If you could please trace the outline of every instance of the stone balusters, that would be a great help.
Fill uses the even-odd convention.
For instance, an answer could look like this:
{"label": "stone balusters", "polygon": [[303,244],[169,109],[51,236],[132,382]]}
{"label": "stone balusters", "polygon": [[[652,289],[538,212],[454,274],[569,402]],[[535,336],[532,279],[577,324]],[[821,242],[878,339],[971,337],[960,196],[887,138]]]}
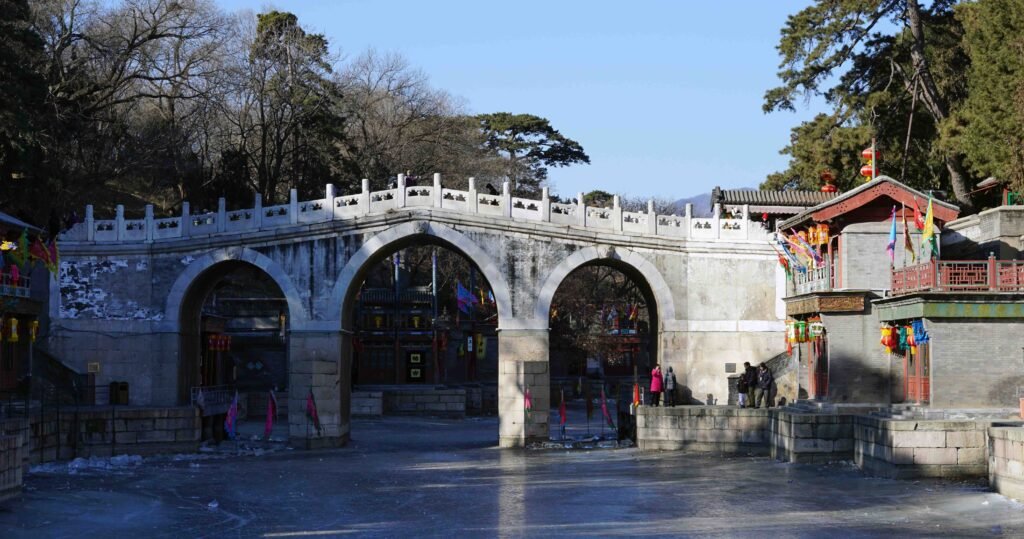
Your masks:
{"label": "stone balusters", "polygon": [[434,173],[433,175],[432,202],[432,206],[435,208],[442,208],[442,190],[441,173]]}
{"label": "stone balusters", "polygon": [[468,191],[467,208],[468,212],[474,214],[478,213],[479,200],[474,177],[470,177],[468,180]]}
{"label": "stone balusters", "polygon": [[541,220],[545,222],[551,222],[551,205],[549,193],[549,188],[545,186],[542,190],[540,209],[541,215]]}
{"label": "stone balusters", "polygon": [[504,181],[502,185],[502,197],[501,201],[502,209],[502,215],[507,218],[511,218],[512,212],[512,207],[510,185],[509,181]]}
{"label": "stone balusters", "polygon": [[613,206],[611,218],[613,230],[620,233],[623,230],[622,209],[620,205],[620,195],[613,195]]}

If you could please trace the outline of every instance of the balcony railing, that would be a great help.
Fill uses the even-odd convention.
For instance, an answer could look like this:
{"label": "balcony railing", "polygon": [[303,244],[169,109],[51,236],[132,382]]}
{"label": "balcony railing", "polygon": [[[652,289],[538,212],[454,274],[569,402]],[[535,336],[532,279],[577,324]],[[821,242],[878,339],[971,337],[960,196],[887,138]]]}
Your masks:
{"label": "balcony railing", "polygon": [[30,295],[30,278],[26,276],[20,276],[15,280],[10,273],[0,274],[0,296],[21,297],[28,298]]}
{"label": "balcony railing", "polygon": [[810,269],[805,272],[796,272],[794,276],[795,291],[797,295],[819,292],[828,291],[832,290],[834,286],[833,277],[834,273],[833,268],[833,263],[826,257],[822,266],[816,268]]}
{"label": "balcony railing", "polygon": [[891,290],[893,295],[900,295],[918,292],[1024,292],[1024,261],[999,261],[993,256],[986,260],[976,261],[932,261],[914,266],[897,269],[892,272]]}

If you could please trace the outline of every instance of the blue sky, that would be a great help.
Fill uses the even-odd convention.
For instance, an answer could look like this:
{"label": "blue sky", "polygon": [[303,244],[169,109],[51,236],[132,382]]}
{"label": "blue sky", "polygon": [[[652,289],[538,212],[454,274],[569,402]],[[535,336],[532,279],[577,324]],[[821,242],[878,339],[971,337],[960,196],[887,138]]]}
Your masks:
{"label": "blue sky", "polygon": [[295,13],[305,27],[325,34],[335,49],[350,58],[369,48],[400,53],[429,75],[432,84],[466,100],[470,112],[530,113],[548,118],[563,134],[580,142],[591,158],[591,164],[551,170],[554,191],[564,196],[596,189],[637,196],[657,196],[675,199],[707,192],[715,186],[730,187],[757,186],[767,174],[785,167],[786,158],[777,153],[788,141],[790,128],[817,111],[810,109],[764,115],[761,110],[763,92],[778,83],[775,75],[779,61],[775,46],[786,17],[807,5],[807,0],[744,0],[709,2],[640,0],[631,2],[528,0],[514,2],[450,1],[291,0],[268,3],[264,0],[215,0],[224,10],[264,10],[270,7]]}

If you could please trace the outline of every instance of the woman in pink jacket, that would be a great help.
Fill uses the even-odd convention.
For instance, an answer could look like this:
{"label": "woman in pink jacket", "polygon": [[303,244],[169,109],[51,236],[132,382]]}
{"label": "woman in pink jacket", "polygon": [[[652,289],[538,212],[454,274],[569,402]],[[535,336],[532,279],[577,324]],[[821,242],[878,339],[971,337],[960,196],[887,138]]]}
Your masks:
{"label": "woman in pink jacket", "polygon": [[651,382],[650,387],[652,406],[658,406],[661,394],[663,390],[663,377],[660,365],[656,365],[651,373]]}

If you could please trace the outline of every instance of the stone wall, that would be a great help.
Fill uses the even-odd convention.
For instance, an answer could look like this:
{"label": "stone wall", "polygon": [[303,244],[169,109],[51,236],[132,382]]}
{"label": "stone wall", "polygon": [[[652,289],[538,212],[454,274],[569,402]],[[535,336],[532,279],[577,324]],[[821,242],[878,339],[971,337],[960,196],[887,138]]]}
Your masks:
{"label": "stone wall", "polygon": [[988,445],[989,459],[988,464],[989,482],[993,489],[1005,496],[1019,500],[1024,500],[1024,428],[1018,425],[1014,427],[1000,426],[994,426],[988,429]]}
{"label": "stone wall", "polygon": [[354,416],[377,417],[382,416],[384,411],[383,400],[383,392],[379,391],[352,391],[352,397],[351,414]]}
{"label": "stone wall", "polygon": [[464,417],[466,413],[466,389],[436,389],[432,387],[411,387],[383,391],[383,413],[387,415],[405,415],[436,416],[458,418]]}
{"label": "stone wall", "polygon": [[986,449],[986,433],[992,421],[976,420],[900,420],[879,418],[867,416],[857,416],[854,420],[854,460],[862,470],[873,475],[891,478],[941,477],[946,478],[969,477],[983,477],[988,472]]}
{"label": "stone wall", "polygon": [[24,419],[6,419],[0,421],[0,503],[20,496],[24,477],[28,466],[28,421]]}
{"label": "stone wall", "polygon": [[769,409],[743,409],[719,406],[696,406],[658,407],[640,406],[637,411],[637,443],[640,450],[688,450],[742,455],[753,454],[768,455]]}
{"label": "stone wall", "polygon": [[771,413],[769,436],[771,456],[776,459],[788,462],[828,462],[851,459],[854,447],[853,430],[853,416],[826,413],[808,414],[800,414],[779,410]]}
{"label": "stone wall", "polygon": [[134,454],[145,455],[161,453],[192,452],[198,449],[201,437],[201,418],[197,409],[189,407],[151,408],[115,408],[97,407],[88,409],[68,409],[61,412],[58,419],[57,414],[33,415],[30,420],[30,462],[36,463],[95,456],[105,457],[120,454]]}

